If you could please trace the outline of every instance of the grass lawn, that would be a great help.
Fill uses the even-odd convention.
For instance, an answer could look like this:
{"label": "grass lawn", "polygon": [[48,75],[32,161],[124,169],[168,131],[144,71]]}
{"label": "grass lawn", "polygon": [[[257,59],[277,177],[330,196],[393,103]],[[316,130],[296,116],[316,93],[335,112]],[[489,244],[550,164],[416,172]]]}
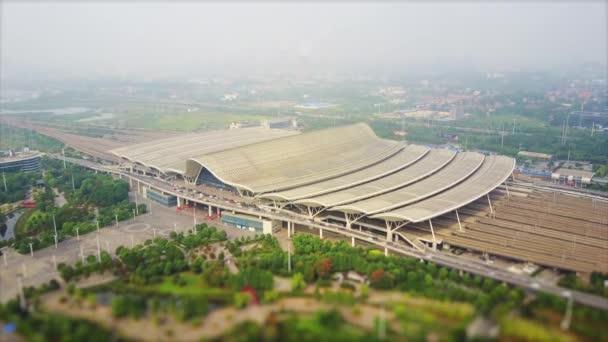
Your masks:
{"label": "grass lawn", "polygon": [[28,209],[22,214],[24,215],[20,216],[15,225],[14,230],[14,236],[17,238],[22,237],[26,235],[26,223],[28,219],[33,213],[36,209]]}
{"label": "grass lawn", "polygon": [[232,293],[230,289],[212,288],[208,287],[204,280],[198,275],[187,272],[180,274],[180,278],[185,282],[185,285],[181,286],[173,282],[173,277],[169,276],[164,278],[162,283],[153,286],[152,289],[159,293],[165,294],[186,295],[206,295],[210,297],[220,297],[228,295]]}

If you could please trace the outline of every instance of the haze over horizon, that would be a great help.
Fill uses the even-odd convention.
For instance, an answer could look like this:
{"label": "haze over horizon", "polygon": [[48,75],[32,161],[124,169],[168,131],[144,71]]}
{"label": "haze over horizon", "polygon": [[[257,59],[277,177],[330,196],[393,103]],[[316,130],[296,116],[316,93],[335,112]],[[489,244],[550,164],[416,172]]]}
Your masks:
{"label": "haze over horizon", "polygon": [[588,2],[481,3],[477,2],[383,3],[249,3],[134,2],[128,3],[2,2],[0,55],[2,79],[29,79],[61,77],[133,77],[156,78],[177,76],[194,77],[213,74],[253,74],[296,71],[306,73],[328,72],[387,71],[403,72],[409,68],[444,66],[484,68],[547,68],[588,63],[605,64],[607,58],[606,1]]}

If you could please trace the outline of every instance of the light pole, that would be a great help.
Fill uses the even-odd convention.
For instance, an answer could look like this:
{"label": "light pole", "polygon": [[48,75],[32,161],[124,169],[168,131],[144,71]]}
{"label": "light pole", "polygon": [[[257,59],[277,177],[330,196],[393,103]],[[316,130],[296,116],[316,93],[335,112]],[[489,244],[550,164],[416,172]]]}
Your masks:
{"label": "light pole", "polygon": [[52,218],[53,222],[54,230],[55,235],[57,236],[57,229],[55,217],[55,215],[53,212]]}
{"label": "light pole", "polygon": [[98,262],[101,262],[101,255],[100,244],[99,235],[97,235],[96,244],[97,242],[97,250]]}
{"label": "light pole", "polygon": [[8,192],[7,187],[5,175],[5,174],[4,170],[2,174],[3,175],[4,191],[7,192]]}
{"label": "light pole", "polygon": [[79,229],[77,226],[76,231],[77,237],[77,241],[80,241],[79,234]]}
{"label": "light pole", "polygon": [[66,169],[67,168],[65,156],[65,149],[62,148],[62,153],[63,159],[64,169]]}
{"label": "light pole", "polygon": [[33,244],[31,243],[29,243],[31,257],[34,257],[33,248]]}
{"label": "light pole", "polygon": [[288,273],[291,273],[291,252],[290,245],[288,242]]}
{"label": "light pole", "polygon": [[135,210],[136,214],[139,215],[138,208],[138,194],[136,191],[135,196],[135,205],[136,203]]}
{"label": "light pole", "polygon": [[196,208],[194,204],[193,205],[193,218],[194,226],[196,227],[197,222],[196,217]]}

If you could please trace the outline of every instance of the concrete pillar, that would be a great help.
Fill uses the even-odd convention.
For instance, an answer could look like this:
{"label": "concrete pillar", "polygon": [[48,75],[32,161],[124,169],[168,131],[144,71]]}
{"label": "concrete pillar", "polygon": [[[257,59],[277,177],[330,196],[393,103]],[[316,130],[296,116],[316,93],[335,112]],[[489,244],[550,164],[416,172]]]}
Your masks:
{"label": "concrete pillar", "polygon": [[213,212],[213,210],[210,204],[208,207],[208,216],[212,216]]}
{"label": "concrete pillar", "polygon": [[287,222],[288,235],[288,239],[292,238],[291,237],[291,226],[290,222]]}
{"label": "concrete pillar", "polygon": [[392,237],[393,235],[391,230],[388,226],[387,229],[387,237],[386,235],[387,241],[392,241],[393,237]]}
{"label": "concrete pillar", "polygon": [[388,256],[388,250],[385,246],[384,252],[385,256]]}
{"label": "concrete pillar", "polygon": [[351,246],[354,247],[355,247],[355,237],[351,237]]}
{"label": "concrete pillar", "polygon": [[178,208],[181,208],[183,204],[183,201],[181,197],[177,197],[177,204]]}
{"label": "concrete pillar", "polygon": [[322,227],[319,231],[319,235],[320,239],[323,239],[323,231]]}

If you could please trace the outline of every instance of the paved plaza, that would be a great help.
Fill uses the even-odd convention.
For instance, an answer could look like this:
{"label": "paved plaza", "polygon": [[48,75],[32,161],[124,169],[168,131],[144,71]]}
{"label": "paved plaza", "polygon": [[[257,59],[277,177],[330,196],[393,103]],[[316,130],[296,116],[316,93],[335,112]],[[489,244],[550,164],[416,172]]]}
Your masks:
{"label": "paved plaza", "polygon": [[[113,255],[118,246],[130,246],[142,243],[146,240],[155,236],[167,238],[172,231],[187,232],[191,230],[195,221],[192,211],[183,211],[179,212],[174,208],[167,208],[157,204],[153,204],[150,212],[130,220],[119,222],[118,226],[109,226],[100,229],[98,233],[94,232],[60,242],[57,247],[51,246],[34,252],[33,258],[30,254],[21,255],[11,248],[3,248],[4,255],[0,261],[0,302],[4,302],[14,297],[17,293],[19,278],[24,286],[36,286],[54,279],[60,279],[55,265],[60,263],[73,264],[82,258],[91,255],[97,255],[98,245],[100,250],[107,251]],[[233,239],[241,236],[254,235],[254,233],[223,225],[221,220],[205,221],[206,211],[196,211],[196,223],[205,223],[227,232],[229,239]],[[145,201],[148,206],[153,202]]]}

